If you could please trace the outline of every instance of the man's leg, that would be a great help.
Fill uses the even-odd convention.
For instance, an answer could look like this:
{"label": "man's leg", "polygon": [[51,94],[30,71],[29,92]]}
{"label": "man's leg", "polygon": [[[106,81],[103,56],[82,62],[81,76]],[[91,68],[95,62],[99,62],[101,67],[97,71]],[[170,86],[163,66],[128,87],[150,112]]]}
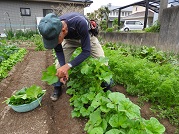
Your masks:
{"label": "man's leg", "polygon": [[90,37],[91,49],[91,56],[95,58],[105,57],[104,52],[101,45],[98,40],[95,36],[91,36],[93,37]]}
{"label": "man's leg", "polygon": [[62,44],[63,52],[64,52],[65,60],[66,63],[69,62],[71,57],[75,50],[79,47],[81,47],[80,40],[65,39]]}
{"label": "man's leg", "polygon": [[[75,40],[74,41],[72,40],[64,40],[62,43],[62,45],[65,57],[65,61],[68,62],[70,59],[73,53],[78,46],[80,46],[79,42]],[[51,98],[52,101],[54,101],[58,100],[59,97],[62,93],[62,88],[63,82],[62,84],[59,80],[57,83],[53,84],[54,88],[54,90],[50,98]],[[60,66],[59,62],[57,61],[59,60],[54,61],[56,62],[56,68],[59,68]]]}
{"label": "man's leg", "polygon": [[57,101],[59,97],[62,93],[62,84],[59,80],[57,83],[53,84],[54,88],[53,92],[50,97],[52,101]]}

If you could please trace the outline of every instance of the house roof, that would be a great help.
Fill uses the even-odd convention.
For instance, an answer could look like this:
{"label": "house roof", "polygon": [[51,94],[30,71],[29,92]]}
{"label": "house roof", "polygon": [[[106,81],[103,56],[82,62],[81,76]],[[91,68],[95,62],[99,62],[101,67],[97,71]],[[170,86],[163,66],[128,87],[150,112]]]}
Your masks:
{"label": "house roof", "polygon": [[[149,0],[149,9],[153,10],[154,12],[159,13],[160,4],[160,0]],[[146,0],[141,0],[143,1],[136,2],[122,7],[118,8],[115,9],[121,9],[121,10],[131,6],[137,5],[145,7],[146,5]],[[174,6],[179,5],[179,0],[168,0],[168,4],[171,4],[169,5]]]}
{"label": "house roof", "polygon": [[[120,8],[120,6],[113,6],[109,8],[110,7],[108,7],[110,11],[117,9],[115,8]],[[123,11],[132,11],[133,7],[132,9],[132,5],[131,7],[128,7],[124,9],[121,10]]]}
{"label": "house roof", "polygon": [[[108,7],[108,8],[110,11],[120,8],[120,6],[114,6],[110,4],[112,3],[107,4],[109,5],[102,5],[102,7]],[[130,7],[128,7],[122,10],[123,11],[132,11],[132,6]]]}
{"label": "house roof", "polygon": [[81,4],[82,3],[86,3],[88,5],[92,4],[94,2],[91,0],[22,0],[24,1],[28,1],[41,2],[51,2],[64,3],[71,3],[72,2]]}
{"label": "house roof", "polygon": [[93,3],[93,1],[91,0],[21,0],[24,1],[40,1],[53,2],[82,2]]}
{"label": "house roof", "polygon": [[[121,18],[125,20],[128,19],[142,18],[146,17],[145,16],[145,11],[141,11],[143,12],[137,12],[128,16]],[[154,15],[155,14],[151,11],[148,12],[148,17],[153,17]]]}

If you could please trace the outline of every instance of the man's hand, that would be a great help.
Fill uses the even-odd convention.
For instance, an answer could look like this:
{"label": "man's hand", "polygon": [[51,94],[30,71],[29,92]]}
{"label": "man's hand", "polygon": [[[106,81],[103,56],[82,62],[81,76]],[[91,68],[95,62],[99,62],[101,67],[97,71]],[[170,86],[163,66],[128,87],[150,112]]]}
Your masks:
{"label": "man's hand", "polygon": [[66,82],[68,79],[68,71],[70,68],[68,64],[66,64],[61,67],[57,69],[56,77],[57,75],[58,77],[62,83],[66,83]]}
{"label": "man's hand", "polygon": [[64,84],[66,84],[66,83],[68,79],[67,80],[65,76],[64,78],[61,78],[60,81],[61,82]]}

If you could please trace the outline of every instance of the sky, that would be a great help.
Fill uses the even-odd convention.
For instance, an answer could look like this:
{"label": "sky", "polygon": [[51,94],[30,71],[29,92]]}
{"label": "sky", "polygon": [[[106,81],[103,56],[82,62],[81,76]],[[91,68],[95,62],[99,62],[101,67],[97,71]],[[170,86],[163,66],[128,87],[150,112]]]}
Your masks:
{"label": "sky", "polygon": [[108,6],[106,5],[110,3],[114,6],[123,6],[131,4],[137,2],[142,1],[140,0],[93,0],[93,2],[90,6],[85,8],[85,14],[88,13],[93,12],[93,11],[98,9],[103,5],[105,5]]}

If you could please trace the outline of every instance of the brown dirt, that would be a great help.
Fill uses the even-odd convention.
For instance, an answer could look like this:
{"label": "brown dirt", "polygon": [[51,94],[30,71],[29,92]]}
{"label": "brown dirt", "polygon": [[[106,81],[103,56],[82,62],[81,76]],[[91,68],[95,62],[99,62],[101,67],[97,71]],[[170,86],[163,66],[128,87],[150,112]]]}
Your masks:
{"label": "brown dirt", "polygon": [[[0,103],[0,134],[85,134],[84,129],[83,131],[86,120],[77,118],[72,118],[71,115],[72,108],[69,103],[69,97],[65,92],[67,88],[63,87],[63,93],[57,102],[52,102],[50,99],[50,95],[53,88],[52,86],[48,86],[46,83],[41,81],[41,77],[42,71],[46,69],[48,66],[53,64],[53,59],[51,51],[35,51],[32,49],[28,49],[28,53],[25,57],[23,61],[19,63],[13,68],[8,77],[0,82],[0,102],[3,102],[5,99],[5,97],[10,97],[17,89],[21,89],[22,87],[26,87],[30,86],[34,84],[40,86],[47,91],[42,101],[42,105],[30,112],[24,113],[18,113],[14,111],[4,103]],[[144,118],[149,119],[153,115],[149,109],[151,104],[147,103],[141,107],[141,113]],[[173,134],[176,128],[171,125],[167,120],[161,120],[161,122],[166,128],[166,134]],[[137,104],[137,97],[128,96],[125,91],[125,89],[121,86],[115,86],[111,89],[114,91],[118,91],[123,93],[135,103]]]}
{"label": "brown dirt", "polygon": [[15,90],[30,86],[34,84],[42,87],[42,88],[47,90],[46,94],[43,98],[41,107],[39,107],[34,110],[30,112],[24,113],[18,113],[14,111],[9,107],[5,104],[0,103],[0,134],[84,134],[83,130],[85,122],[84,120],[76,119],[71,117],[71,112],[72,108],[69,104],[69,96],[65,92],[65,88],[63,89],[63,93],[57,102],[52,102],[50,99],[50,95],[53,88],[52,86],[49,86],[45,83],[41,81],[41,77],[42,71],[46,69],[50,65],[53,63],[53,58],[50,51],[35,51],[29,48],[29,51],[22,62],[18,63],[12,70],[9,74],[9,76],[0,83],[0,102],[3,102],[5,99],[5,97],[10,97]]}

